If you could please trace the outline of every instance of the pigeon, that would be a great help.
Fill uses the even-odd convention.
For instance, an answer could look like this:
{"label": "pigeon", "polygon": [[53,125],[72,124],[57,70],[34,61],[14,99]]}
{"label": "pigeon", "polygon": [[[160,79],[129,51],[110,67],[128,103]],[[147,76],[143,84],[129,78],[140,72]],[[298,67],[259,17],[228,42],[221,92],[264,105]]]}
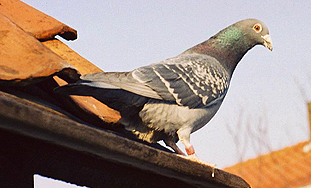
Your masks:
{"label": "pigeon", "polygon": [[73,95],[92,96],[110,107],[119,111],[121,115],[120,123],[129,131],[135,134],[138,138],[151,143],[155,143],[161,140],[178,154],[185,155],[183,151],[175,144],[180,140],[185,147],[185,150],[188,156],[196,156],[194,148],[190,142],[190,134],[198,130],[208,123],[217,112],[225,97],[234,71],[237,65],[248,50],[252,49],[256,45],[262,45],[272,51],[272,41],[267,27],[263,22],[256,19],[245,19],[229,26],[219,32],[207,40],[193,47],[174,57],[146,66],[141,67],[128,72],[107,72],[82,75],[77,82],[56,88],[55,92],[68,95]]}

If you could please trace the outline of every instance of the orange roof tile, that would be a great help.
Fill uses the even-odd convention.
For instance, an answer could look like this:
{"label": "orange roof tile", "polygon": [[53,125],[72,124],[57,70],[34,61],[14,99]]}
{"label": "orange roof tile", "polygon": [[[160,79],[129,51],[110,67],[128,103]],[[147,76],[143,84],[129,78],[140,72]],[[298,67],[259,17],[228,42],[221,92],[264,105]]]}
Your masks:
{"label": "orange roof tile", "polygon": [[250,184],[252,188],[276,188],[293,188],[311,184],[311,151],[304,152],[302,148],[308,144],[308,142],[302,142],[293,146],[287,147],[278,151],[275,151],[244,162],[239,163],[233,166],[225,168],[226,171],[233,173],[240,176],[246,180]]}
{"label": "orange roof tile", "polygon": [[71,49],[66,45],[60,41],[56,39],[51,39],[53,40],[50,40],[42,42],[42,44],[48,48],[72,66],[78,70],[82,75],[90,73],[100,72],[104,72],[102,70],[95,65],[90,62]]}
{"label": "orange roof tile", "polygon": [[[36,39],[25,32],[19,27],[14,23],[6,17],[0,13],[0,57],[1,55],[0,64],[0,80],[15,82],[26,81],[24,80],[30,81],[35,78],[46,77],[52,75],[65,69],[71,68],[71,65],[62,59],[43,45]],[[72,68],[73,73],[77,74]]]}
{"label": "orange roof tile", "polygon": [[[82,57],[63,43],[56,39],[46,41],[42,43],[51,50],[69,63],[75,68],[83,75],[84,74],[99,72],[103,71],[93,64]],[[110,108],[104,104],[92,97],[84,96],[71,96],[71,98],[79,107],[92,114],[94,114],[99,118],[105,122],[110,123],[116,123],[121,119],[120,113]],[[54,75],[54,79],[59,85],[63,85],[67,84],[65,81]]]}
{"label": "orange roof tile", "polygon": [[77,31],[68,26],[49,16],[20,1],[18,0],[0,0],[0,12],[25,31],[29,33],[39,40],[45,40],[52,39],[55,35],[59,35],[68,40],[73,40],[77,38]]}
{"label": "orange roof tile", "polygon": [[[107,123],[117,123],[120,119],[121,117],[119,112],[110,108],[106,105],[102,103],[96,99],[92,97],[86,96],[70,96],[71,99],[75,102],[78,107],[91,114],[93,114],[97,116],[98,118]],[[56,76],[54,76],[54,80],[61,86],[62,85],[64,85],[68,83]]]}
{"label": "orange roof tile", "polygon": [[[82,57],[60,41],[54,38],[55,35],[60,35],[66,39],[77,39],[77,32],[68,26],[18,0],[0,0],[0,53],[1,57],[0,64],[0,84],[9,85],[19,84],[26,85],[31,83],[35,83],[53,76],[54,80],[60,85],[76,80],[79,76],[77,71],[82,74],[101,72],[103,71]],[[107,123],[117,123],[120,118],[120,113],[110,108],[104,104],[91,97],[81,96],[60,96],[53,93],[53,88],[41,88],[48,92],[53,97],[57,100],[63,100],[63,104],[67,111],[84,120],[93,124],[102,125],[103,121]],[[50,87],[56,87],[55,83],[51,80]],[[69,107],[78,108],[82,110],[73,110]]]}

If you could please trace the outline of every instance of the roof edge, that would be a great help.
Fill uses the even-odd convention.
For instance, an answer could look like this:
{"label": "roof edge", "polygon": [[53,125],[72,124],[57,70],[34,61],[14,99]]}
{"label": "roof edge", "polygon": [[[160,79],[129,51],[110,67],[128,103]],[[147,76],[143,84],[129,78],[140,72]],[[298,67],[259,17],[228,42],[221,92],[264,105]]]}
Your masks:
{"label": "roof edge", "polygon": [[73,40],[77,39],[78,35],[76,30],[66,25],[62,25],[55,28],[48,30],[45,31],[41,33],[34,34],[33,36],[39,40],[41,41],[45,41],[53,39],[58,35],[67,40]]}
{"label": "roof edge", "polygon": [[[38,139],[52,142],[58,145],[94,155],[104,159],[146,170],[159,174],[174,178],[202,187],[217,188],[215,187],[226,188],[246,188],[250,187],[246,181],[239,177],[233,174],[188,160],[167,152],[130,140],[107,131],[97,129],[74,121],[66,117],[62,114],[54,111],[41,105],[11,95],[6,93],[0,92],[0,103],[2,107],[0,110],[0,121],[7,121],[0,124],[0,128]],[[21,123],[7,124],[8,120]],[[214,177],[211,175],[214,171]]]}

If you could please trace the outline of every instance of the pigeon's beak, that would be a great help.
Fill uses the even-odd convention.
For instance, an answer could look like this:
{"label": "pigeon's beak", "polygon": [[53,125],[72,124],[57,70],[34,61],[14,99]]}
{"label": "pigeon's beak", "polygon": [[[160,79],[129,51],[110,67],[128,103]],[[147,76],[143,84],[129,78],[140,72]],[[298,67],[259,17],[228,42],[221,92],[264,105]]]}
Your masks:
{"label": "pigeon's beak", "polygon": [[273,49],[272,42],[271,38],[269,34],[264,35],[266,36],[261,36],[263,39],[263,45],[269,49],[271,52]]}

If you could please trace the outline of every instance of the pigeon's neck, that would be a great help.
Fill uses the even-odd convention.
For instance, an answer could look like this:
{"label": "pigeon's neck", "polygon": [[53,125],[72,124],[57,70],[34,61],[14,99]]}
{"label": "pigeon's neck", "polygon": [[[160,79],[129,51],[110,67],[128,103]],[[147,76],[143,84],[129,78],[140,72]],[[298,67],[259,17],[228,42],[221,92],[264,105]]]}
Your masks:
{"label": "pigeon's neck", "polygon": [[206,41],[193,47],[186,51],[186,53],[199,53],[208,55],[213,57],[217,59],[227,70],[231,75],[238,63],[246,53],[249,50],[253,47],[252,42],[248,40],[240,29],[232,26],[221,31]]}

